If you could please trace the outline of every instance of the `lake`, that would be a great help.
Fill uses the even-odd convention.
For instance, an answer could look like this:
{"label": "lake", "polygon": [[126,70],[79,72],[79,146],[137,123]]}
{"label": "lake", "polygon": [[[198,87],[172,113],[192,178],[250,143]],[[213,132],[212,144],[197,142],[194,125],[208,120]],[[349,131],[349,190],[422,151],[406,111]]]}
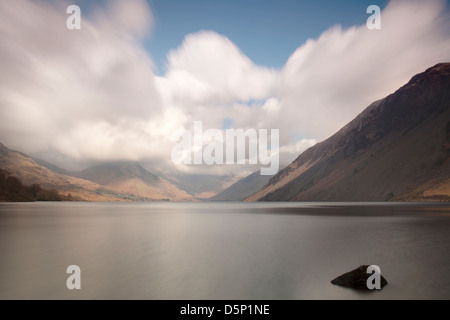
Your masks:
{"label": "lake", "polygon": [[[62,203],[0,203],[0,299],[450,299],[450,205],[446,203],[177,203],[164,202],[144,203],[89,203],[66,202]],[[332,279],[363,264],[377,264],[389,284],[383,290],[374,292],[360,292],[335,286],[330,283]],[[69,265],[78,265],[81,269],[81,290],[68,290],[66,286],[67,275],[66,270]]]}

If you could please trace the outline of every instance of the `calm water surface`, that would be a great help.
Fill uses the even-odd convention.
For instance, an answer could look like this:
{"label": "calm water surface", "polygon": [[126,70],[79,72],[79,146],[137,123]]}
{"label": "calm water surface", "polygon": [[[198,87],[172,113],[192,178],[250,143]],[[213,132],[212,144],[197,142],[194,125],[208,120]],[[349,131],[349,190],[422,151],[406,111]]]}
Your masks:
{"label": "calm water surface", "polygon": [[[450,205],[426,203],[412,204],[300,203],[162,203],[0,203],[0,299],[450,299]],[[333,278],[363,264],[377,264],[390,284],[381,291],[362,293],[329,284]],[[67,290],[66,285],[66,267],[76,264],[81,268],[81,290]]]}

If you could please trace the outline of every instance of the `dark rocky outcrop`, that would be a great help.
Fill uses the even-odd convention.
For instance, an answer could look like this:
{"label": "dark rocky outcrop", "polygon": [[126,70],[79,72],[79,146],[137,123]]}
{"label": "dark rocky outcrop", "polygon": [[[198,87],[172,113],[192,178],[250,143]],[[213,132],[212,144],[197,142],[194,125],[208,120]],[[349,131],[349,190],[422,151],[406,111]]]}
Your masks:
{"label": "dark rocky outcrop", "polygon": [[[371,290],[367,286],[367,279],[373,274],[367,273],[367,269],[370,265],[363,265],[359,267],[336,278],[331,281],[332,284],[359,290]],[[381,289],[388,284],[388,283],[384,277],[380,274],[380,283]]]}

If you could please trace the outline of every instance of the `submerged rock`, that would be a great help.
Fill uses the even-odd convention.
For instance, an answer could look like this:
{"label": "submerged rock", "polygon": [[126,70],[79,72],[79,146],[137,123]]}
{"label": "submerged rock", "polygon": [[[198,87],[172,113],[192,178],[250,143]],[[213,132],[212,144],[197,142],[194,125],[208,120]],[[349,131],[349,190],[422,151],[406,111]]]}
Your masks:
{"label": "submerged rock", "polygon": [[[331,281],[332,284],[355,289],[362,290],[367,290],[369,291],[372,290],[367,287],[367,279],[373,274],[367,273],[367,269],[370,265],[363,265],[359,267],[336,278]],[[380,274],[380,285],[381,289],[388,284],[385,278]]]}

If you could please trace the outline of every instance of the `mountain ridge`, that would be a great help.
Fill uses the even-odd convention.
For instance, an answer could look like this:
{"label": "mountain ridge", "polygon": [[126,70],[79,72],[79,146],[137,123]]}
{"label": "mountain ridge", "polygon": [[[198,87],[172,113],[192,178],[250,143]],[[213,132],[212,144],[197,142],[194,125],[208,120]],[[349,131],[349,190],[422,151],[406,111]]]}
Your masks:
{"label": "mountain ridge", "polygon": [[[254,173],[233,183],[233,176],[226,179],[206,176],[201,180],[216,188],[213,193],[211,188],[199,188],[199,180],[194,176],[170,179],[165,178],[148,171],[137,162],[129,161],[111,161],[97,164],[79,172],[72,172],[56,166],[44,160],[34,159],[23,153],[9,149],[0,142],[0,167],[27,186],[37,184],[45,189],[58,191],[67,198],[91,201],[121,201],[125,200],[146,201],[161,200],[192,201],[196,198],[207,198],[215,200],[276,201],[417,201],[425,200],[450,201],[450,63],[440,63],[412,77],[407,83],[391,94],[372,103],[351,121],[330,137],[303,152],[289,165],[281,170],[266,183]],[[219,181],[223,186],[233,184],[228,188],[220,191]],[[260,187],[259,191],[251,193]]]}
{"label": "mountain ridge", "polygon": [[[439,174],[450,178],[448,166],[449,144],[443,140],[448,139],[450,112],[450,63],[440,63],[413,77],[403,86],[390,95],[371,104],[349,123],[329,138],[308,149],[297,157],[291,164],[280,171],[260,190],[245,200],[248,201],[375,201],[419,199],[417,192],[422,186],[433,179],[439,179]],[[415,197],[405,197],[405,195],[416,190]],[[440,194],[436,199],[446,198],[447,194]],[[444,167],[433,166],[439,163]],[[398,148],[399,152],[395,152],[394,148]]]}
{"label": "mountain ridge", "polygon": [[[110,162],[105,165],[99,164],[80,172],[71,172],[56,166],[44,160],[39,161],[44,165],[38,164],[35,160],[23,153],[9,149],[0,142],[0,167],[19,179],[24,185],[29,186],[36,184],[43,188],[56,191],[62,195],[75,200],[90,201],[123,201],[127,200],[142,201],[168,200],[179,201],[193,201],[192,197],[165,180],[149,172],[136,162]],[[114,174],[114,169],[107,166],[121,164],[120,171]],[[61,174],[53,171],[47,167],[54,168],[59,168],[61,172],[68,174]],[[110,171],[102,177],[101,171],[106,169]]]}

